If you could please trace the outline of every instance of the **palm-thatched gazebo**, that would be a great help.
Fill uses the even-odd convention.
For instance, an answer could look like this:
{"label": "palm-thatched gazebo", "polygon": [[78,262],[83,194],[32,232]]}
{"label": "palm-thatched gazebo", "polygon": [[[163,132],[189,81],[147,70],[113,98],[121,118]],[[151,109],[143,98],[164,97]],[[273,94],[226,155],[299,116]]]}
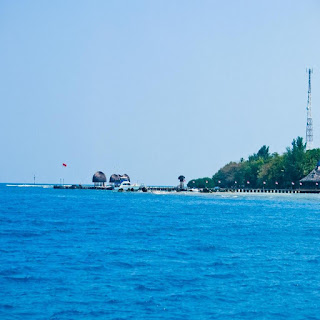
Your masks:
{"label": "palm-thatched gazebo", "polygon": [[130,183],[130,177],[126,174],[121,175],[119,174],[113,174],[110,176],[109,183],[114,186],[118,186],[124,181],[129,181]]}
{"label": "palm-thatched gazebo", "polygon": [[103,172],[99,171],[98,171],[93,175],[92,182],[93,182],[95,186],[104,186],[107,180],[105,174]]}
{"label": "palm-thatched gazebo", "polygon": [[182,189],[183,191],[184,187],[185,176],[181,175],[178,177],[179,182],[180,180],[180,184],[179,187],[181,191]]}
{"label": "palm-thatched gazebo", "polygon": [[300,184],[301,188],[306,189],[318,189],[320,185],[320,162],[319,160],[315,168],[305,177],[300,180]]}

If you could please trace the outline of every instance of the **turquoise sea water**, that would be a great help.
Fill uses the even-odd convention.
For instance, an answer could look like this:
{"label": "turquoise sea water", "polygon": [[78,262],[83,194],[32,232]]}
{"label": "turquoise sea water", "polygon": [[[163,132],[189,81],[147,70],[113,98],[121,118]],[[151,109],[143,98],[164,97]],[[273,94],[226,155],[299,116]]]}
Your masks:
{"label": "turquoise sea water", "polygon": [[51,188],[7,186],[3,183],[0,187],[0,319],[320,319],[320,195],[287,194],[283,195],[203,194],[166,194],[120,193],[92,190],[55,190]]}

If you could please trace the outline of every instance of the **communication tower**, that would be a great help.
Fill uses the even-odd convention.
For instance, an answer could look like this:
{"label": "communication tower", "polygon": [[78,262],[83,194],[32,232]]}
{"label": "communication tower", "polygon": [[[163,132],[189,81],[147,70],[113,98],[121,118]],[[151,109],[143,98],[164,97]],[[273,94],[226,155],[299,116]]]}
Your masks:
{"label": "communication tower", "polygon": [[308,90],[307,109],[307,117],[306,136],[306,149],[309,150],[313,148],[313,123],[311,111],[311,74],[313,73],[313,69],[310,68],[305,71],[308,73]]}

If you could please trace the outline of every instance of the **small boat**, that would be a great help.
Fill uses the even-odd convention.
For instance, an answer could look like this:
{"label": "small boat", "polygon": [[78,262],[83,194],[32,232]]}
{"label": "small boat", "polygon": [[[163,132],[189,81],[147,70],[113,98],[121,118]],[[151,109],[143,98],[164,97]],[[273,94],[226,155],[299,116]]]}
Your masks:
{"label": "small boat", "polygon": [[114,186],[114,191],[119,191],[117,192],[126,191],[138,191],[140,189],[140,185],[136,184],[132,184],[128,181],[123,181],[119,186],[115,187]]}

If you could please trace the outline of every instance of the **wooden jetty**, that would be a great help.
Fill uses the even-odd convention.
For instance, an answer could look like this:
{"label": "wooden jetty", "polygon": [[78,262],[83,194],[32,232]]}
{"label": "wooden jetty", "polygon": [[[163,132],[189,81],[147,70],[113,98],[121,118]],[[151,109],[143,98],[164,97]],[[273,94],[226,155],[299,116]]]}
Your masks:
{"label": "wooden jetty", "polygon": [[99,190],[112,190],[112,188],[104,186],[84,186],[80,184],[78,185],[54,185],[53,188],[56,189],[82,189],[86,190],[90,189]]}
{"label": "wooden jetty", "polygon": [[203,190],[202,192],[226,192],[245,193],[313,193],[315,194],[320,193],[320,189],[273,189],[259,188],[255,189],[251,188],[222,188],[218,190],[211,189],[207,189],[210,191],[205,191]]}
{"label": "wooden jetty", "polygon": [[[199,189],[199,192],[204,193],[220,193],[224,192],[239,193],[280,193],[284,194],[293,193],[301,193],[318,194],[320,193],[320,189],[302,189],[304,188],[296,189],[273,189],[259,188],[255,189],[251,188],[227,188],[213,189],[205,188],[203,189]],[[180,189],[179,187],[169,186],[141,186],[140,191],[147,192],[161,191],[162,192],[192,192],[192,189]],[[104,190],[108,191],[114,189],[110,186],[84,186],[80,185],[54,185],[53,189],[74,189],[95,190]]]}
{"label": "wooden jetty", "polygon": [[[169,186],[163,186],[165,187],[157,186],[150,186],[146,187],[147,191],[159,191],[170,192],[177,191],[178,188],[177,187]],[[187,191],[186,189],[185,191]]]}
{"label": "wooden jetty", "polygon": [[[109,186],[83,186],[79,184],[80,185],[54,185],[53,188],[56,189],[80,189],[89,190],[87,189],[94,190],[113,190],[113,187]],[[189,191],[186,189],[180,190],[179,188],[171,186],[144,186],[142,185],[139,190],[146,192],[151,191],[149,192],[156,191],[170,192],[177,191]]]}

